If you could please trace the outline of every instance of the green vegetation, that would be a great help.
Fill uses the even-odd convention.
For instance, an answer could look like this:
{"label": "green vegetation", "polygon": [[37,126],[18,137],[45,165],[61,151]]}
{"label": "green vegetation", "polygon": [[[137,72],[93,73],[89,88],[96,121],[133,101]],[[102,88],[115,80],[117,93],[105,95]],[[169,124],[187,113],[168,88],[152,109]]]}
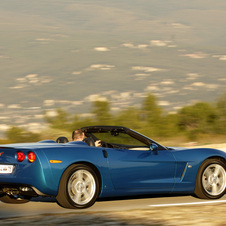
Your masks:
{"label": "green vegetation", "polygon": [[[200,102],[193,105],[184,107],[174,114],[169,114],[157,105],[157,100],[155,96],[149,93],[145,98],[140,108],[130,107],[114,114],[110,112],[110,103],[107,101],[97,101],[93,103],[92,109],[93,117],[79,117],[79,115],[72,115],[62,109],[58,109],[56,117],[46,117],[45,120],[49,123],[50,129],[57,131],[61,131],[61,135],[69,136],[74,129],[92,125],[119,125],[131,128],[165,144],[171,140],[178,140],[187,142],[191,141],[214,142],[218,136],[225,139],[226,131],[226,92],[215,103],[211,104],[206,102]],[[7,132],[8,141],[13,142],[21,142],[36,141],[40,139],[55,139],[53,135],[51,137],[46,133],[35,134],[24,131],[21,128],[13,127]]]}
{"label": "green vegetation", "polygon": [[19,143],[34,142],[40,140],[40,135],[35,133],[28,132],[18,127],[13,127],[15,126],[11,127],[11,129],[7,131],[7,137],[9,141],[15,143]]}

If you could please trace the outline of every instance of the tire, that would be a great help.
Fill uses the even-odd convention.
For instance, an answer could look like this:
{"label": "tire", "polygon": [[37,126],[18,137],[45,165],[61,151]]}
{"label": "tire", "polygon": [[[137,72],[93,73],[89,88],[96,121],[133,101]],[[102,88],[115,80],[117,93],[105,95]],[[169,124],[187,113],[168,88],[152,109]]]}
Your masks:
{"label": "tire", "polygon": [[202,163],[198,172],[196,182],[195,195],[200,198],[205,199],[217,199],[221,197],[225,194],[226,186],[226,167],[225,165],[221,160],[217,159],[208,159]]}
{"label": "tire", "polygon": [[73,165],[67,168],[63,174],[60,183],[57,197],[57,201],[59,205],[65,208],[77,208],[81,209],[83,208],[87,208],[93,205],[95,202],[99,194],[100,188],[99,181],[97,176],[94,170],[90,167],[86,165],[80,164],[76,164],[78,165]]}
{"label": "tire", "polygon": [[17,204],[21,204],[26,203],[30,201],[30,198],[28,197],[20,198],[16,198],[13,196],[6,195],[1,197],[0,196],[0,200],[5,203]]}

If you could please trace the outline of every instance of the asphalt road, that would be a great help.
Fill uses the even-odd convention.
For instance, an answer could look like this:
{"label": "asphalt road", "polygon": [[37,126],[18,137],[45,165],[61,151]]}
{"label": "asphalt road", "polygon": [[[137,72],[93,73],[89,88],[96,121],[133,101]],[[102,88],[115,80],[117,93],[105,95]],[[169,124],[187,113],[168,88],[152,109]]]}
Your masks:
{"label": "asphalt road", "polygon": [[80,210],[74,209],[65,209],[57,205],[55,199],[45,198],[38,198],[25,204],[7,204],[0,202],[0,218],[18,217],[27,216],[35,216],[43,214],[70,213],[80,213],[78,212],[87,213],[91,212],[118,211],[125,211],[143,209],[147,210],[152,209],[158,206],[176,206],[180,205],[184,206],[189,205],[200,205],[200,206],[204,204],[213,205],[213,206],[219,203],[226,203],[226,195],[220,199],[216,200],[203,200],[190,196],[184,196],[152,197],[147,197],[143,198],[137,197],[133,199],[116,200],[98,201],[91,207],[87,209]]}

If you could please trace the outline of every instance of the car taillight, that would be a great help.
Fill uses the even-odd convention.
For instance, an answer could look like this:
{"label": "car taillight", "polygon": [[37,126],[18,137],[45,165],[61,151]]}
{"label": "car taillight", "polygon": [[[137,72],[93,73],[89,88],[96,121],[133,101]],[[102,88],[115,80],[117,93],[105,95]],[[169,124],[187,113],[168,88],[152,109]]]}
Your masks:
{"label": "car taillight", "polygon": [[17,160],[20,162],[24,161],[25,157],[24,153],[20,151],[18,152],[17,153]]}
{"label": "car taillight", "polygon": [[28,155],[28,161],[32,163],[36,160],[36,156],[34,152],[29,152]]}

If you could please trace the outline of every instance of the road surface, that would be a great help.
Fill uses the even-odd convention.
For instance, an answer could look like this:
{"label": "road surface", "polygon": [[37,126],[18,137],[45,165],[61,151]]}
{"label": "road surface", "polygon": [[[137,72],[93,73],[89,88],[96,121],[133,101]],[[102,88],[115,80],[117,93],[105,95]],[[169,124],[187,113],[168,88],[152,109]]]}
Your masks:
{"label": "road surface", "polygon": [[0,218],[19,217],[26,216],[30,216],[34,215],[35,216],[43,214],[70,213],[77,213],[82,212],[80,213],[100,212],[124,211],[144,209],[147,210],[152,209],[156,207],[163,206],[176,206],[180,205],[184,206],[189,205],[200,205],[200,206],[204,204],[213,205],[213,206],[218,204],[226,203],[226,195],[220,199],[216,200],[203,200],[190,196],[185,196],[151,197],[130,199],[118,200],[97,201],[93,206],[87,209],[78,210],[76,209],[65,209],[57,205],[55,199],[45,198],[38,198],[34,200],[24,204],[7,204],[0,202]]}

